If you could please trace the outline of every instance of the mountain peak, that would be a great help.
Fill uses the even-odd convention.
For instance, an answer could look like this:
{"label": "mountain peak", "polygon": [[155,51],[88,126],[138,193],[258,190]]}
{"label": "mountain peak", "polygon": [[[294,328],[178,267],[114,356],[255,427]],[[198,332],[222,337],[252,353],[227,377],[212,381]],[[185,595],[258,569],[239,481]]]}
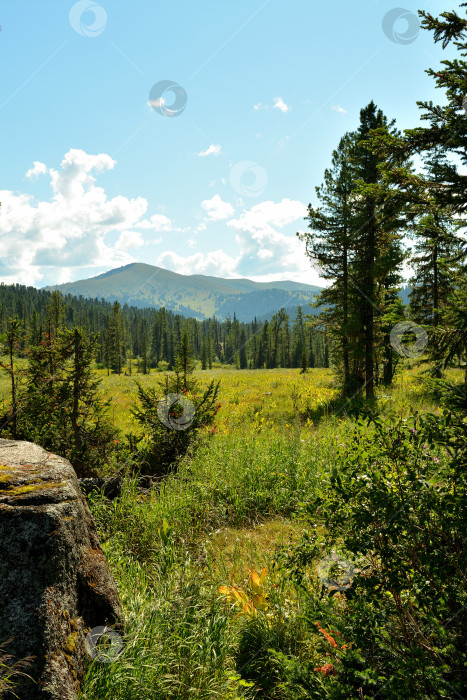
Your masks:
{"label": "mountain peak", "polygon": [[314,300],[314,295],[319,291],[320,287],[288,281],[265,282],[255,282],[246,278],[230,279],[204,275],[184,275],[141,262],[135,262],[108,271],[91,278],[45,288],[50,291],[59,290],[64,294],[81,295],[88,298],[101,298],[139,307],[164,307],[182,315],[203,318],[231,316],[235,312],[238,319],[248,321],[257,318],[270,316],[282,307],[288,309],[292,314],[298,305],[306,306]]}

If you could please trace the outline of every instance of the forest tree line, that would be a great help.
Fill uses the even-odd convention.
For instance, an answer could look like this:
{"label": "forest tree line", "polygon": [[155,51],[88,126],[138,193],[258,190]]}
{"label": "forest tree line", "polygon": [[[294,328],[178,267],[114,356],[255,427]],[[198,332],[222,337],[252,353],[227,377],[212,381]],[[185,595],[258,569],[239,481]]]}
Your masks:
{"label": "forest tree line", "polygon": [[97,366],[114,373],[149,372],[151,368],[173,370],[184,332],[187,332],[194,358],[200,362],[202,369],[210,369],[216,363],[232,365],[242,369],[253,369],[285,367],[309,368],[329,366],[329,350],[326,332],[312,327],[305,311],[300,306],[292,316],[282,308],[268,321],[239,322],[234,313],[234,318],[200,320],[181,316],[163,308],[157,309],[149,308],[141,309],[121,303],[62,294],[58,291],[50,292],[20,285],[6,285],[2,283],[0,287],[0,335],[8,331],[10,318],[16,317],[22,322],[21,350],[40,344],[46,334],[55,335],[58,329],[80,327],[90,334],[98,337],[96,348]]}

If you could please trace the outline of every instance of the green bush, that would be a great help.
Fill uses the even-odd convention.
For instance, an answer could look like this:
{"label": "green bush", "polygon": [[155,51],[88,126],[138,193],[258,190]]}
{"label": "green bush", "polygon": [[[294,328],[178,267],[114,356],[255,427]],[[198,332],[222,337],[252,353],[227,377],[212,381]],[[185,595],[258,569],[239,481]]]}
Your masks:
{"label": "green bush", "polygon": [[[324,542],[320,545],[315,534],[306,540],[287,559],[299,585],[307,591],[309,624],[323,616],[350,643],[350,651],[342,656],[327,679],[327,697],[339,699],[380,697],[392,700],[408,697],[424,700],[461,697],[466,687],[467,655],[467,557],[466,553],[467,523],[465,516],[467,505],[467,426],[463,418],[446,410],[440,416],[428,415],[405,420],[368,419],[357,424],[349,444],[338,448],[330,486],[309,505],[314,518],[322,518],[326,526]],[[355,565],[353,584],[345,591],[327,588],[314,578],[314,585],[304,586],[306,569],[316,560],[320,550],[329,552],[338,547]],[[333,599],[344,605],[333,608],[326,599]]]}

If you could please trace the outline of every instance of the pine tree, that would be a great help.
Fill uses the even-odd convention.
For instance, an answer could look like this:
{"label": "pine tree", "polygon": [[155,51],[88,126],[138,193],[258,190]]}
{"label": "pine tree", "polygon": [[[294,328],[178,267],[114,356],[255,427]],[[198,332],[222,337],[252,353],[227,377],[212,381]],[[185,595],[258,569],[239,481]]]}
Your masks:
{"label": "pine tree", "polygon": [[260,369],[269,367],[269,324],[267,320],[263,324],[259,343],[258,352],[257,367]]}
{"label": "pine tree", "polygon": [[53,291],[50,297],[47,307],[47,311],[50,322],[52,334],[55,335],[63,326],[65,314],[65,306],[62,294],[58,291]]}
{"label": "pine tree", "polygon": [[98,392],[100,380],[95,377],[92,370],[92,364],[97,353],[98,337],[88,337],[81,328],[62,329],[52,338],[48,331],[38,345],[29,348],[25,384],[21,389],[19,397],[21,408],[18,418],[18,431],[21,438],[34,442],[69,459],[80,476],[91,476],[108,459],[115,433],[107,417],[108,402],[101,401]]}
{"label": "pine tree", "polygon": [[206,339],[203,338],[201,352],[201,369],[206,371],[207,367],[207,344]]}
{"label": "pine tree", "polygon": [[[456,276],[467,253],[467,242],[457,234],[463,223],[457,218],[450,205],[440,205],[431,187],[423,197],[422,203],[415,208],[419,213],[413,227],[413,235],[415,239],[415,253],[411,259],[414,275],[410,282],[411,286],[410,301],[411,316],[416,321],[436,328],[439,324],[442,311],[446,306],[448,296],[454,291]],[[431,183],[439,182],[446,158],[437,150],[427,163],[427,176]]]}
{"label": "pine tree", "polygon": [[246,337],[245,330],[242,328],[239,339],[240,346],[239,351],[239,369],[246,369],[248,364],[247,362],[246,345]]}
{"label": "pine tree", "polygon": [[148,374],[148,340],[147,321],[144,317],[141,321],[140,333],[141,345],[141,352],[140,371],[144,374]]}
{"label": "pine tree", "polygon": [[298,305],[296,316],[293,322],[292,345],[292,363],[294,367],[301,367],[306,369],[307,364],[306,349],[305,322],[302,307]]}
{"label": "pine tree", "polygon": [[309,232],[296,234],[306,243],[306,255],[319,266],[321,276],[325,279],[332,280],[332,284],[321,291],[316,300],[315,308],[324,307],[318,317],[312,320],[315,327],[328,326],[333,336],[337,353],[337,364],[342,369],[344,394],[352,393],[355,388],[352,383],[350,361],[352,301],[354,294],[350,279],[350,268],[353,251],[353,236],[354,230],[352,204],[352,194],[354,187],[354,173],[351,163],[352,139],[351,134],[346,134],[340,141],[337,149],[333,152],[331,168],[325,171],[323,184],[315,188],[320,205],[317,209],[309,203],[307,217]]}
{"label": "pine tree", "polygon": [[209,369],[212,369],[213,349],[213,342],[212,338],[210,334],[208,334],[206,344],[207,357],[208,365]]}
{"label": "pine tree", "polygon": [[112,308],[112,313],[109,326],[110,358],[110,368],[116,373],[120,374],[122,370],[122,315],[121,306],[118,301],[115,301]]}
{"label": "pine tree", "polygon": [[[467,116],[465,107],[467,91],[467,17],[458,15],[456,11],[445,11],[437,18],[426,11],[419,11],[423,28],[433,33],[435,43],[442,42],[443,49],[452,44],[458,49],[459,55],[455,59],[442,61],[442,69],[429,69],[425,72],[436,80],[436,87],[444,91],[446,98],[441,105],[435,105],[431,102],[416,102],[422,111],[421,119],[429,123],[429,126],[419,127],[405,131],[406,145],[410,153],[420,152],[432,154],[439,149],[447,155],[455,155],[460,161],[464,173],[467,165]],[[434,179],[419,177],[419,182],[429,189],[432,195],[440,206],[450,206],[454,212],[462,214],[467,208],[467,175],[463,174],[455,163],[447,159],[439,167],[438,177]],[[467,3],[463,2],[460,7],[467,8]]]}
{"label": "pine tree", "polygon": [[188,376],[192,374],[196,366],[196,362],[193,357],[193,353],[187,329],[185,328],[181,336],[180,348],[175,360],[175,372],[177,377],[181,376],[180,388],[176,391],[179,391],[187,388]]}
{"label": "pine tree", "polygon": [[404,254],[401,247],[402,231],[406,225],[405,214],[400,205],[401,199],[399,191],[387,181],[384,175],[386,167],[403,167],[408,159],[406,155],[395,152],[385,158],[374,144],[372,137],[387,138],[398,137],[399,133],[394,127],[394,121],[390,122],[372,101],[360,114],[360,125],[355,134],[355,142],[352,148],[352,163],[357,180],[354,190],[353,218],[355,227],[355,254],[352,266],[352,282],[360,296],[358,321],[362,339],[364,359],[364,383],[367,399],[373,399],[376,375],[375,362],[380,352],[384,336],[378,329],[385,312],[386,298],[395,292],[397,288],[388,286],[389,277],[397,284],[398,272],[404,259]]}

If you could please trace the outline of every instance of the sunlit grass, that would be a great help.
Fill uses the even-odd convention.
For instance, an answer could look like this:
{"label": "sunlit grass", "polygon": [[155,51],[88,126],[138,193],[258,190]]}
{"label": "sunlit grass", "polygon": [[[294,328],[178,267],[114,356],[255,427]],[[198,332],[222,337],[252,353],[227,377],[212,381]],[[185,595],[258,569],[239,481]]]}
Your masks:
{"label": "sunlit grass", "polygon": [[[326,489],[338,445],[348,441],[353,419],[335,402],[337,395],[332,370],[314,369],[301,374],[299,369],[245,370],[218,368],[194,373],[204,386],[212,379],[221,381],[219,402],[223,405],[216,418],[217,434],[205,437],[195,455],[187,455],[176,472],[147,496],[139,495],[132,480],[126,480],[121,497],[110,502],[95,496],[89,499],[101,541],[118,586],[125,618],[124,651],[115,663],[89,665],[82,700],[109,698],[116,700],[195,698],[236,700],[256,697],[257,689],[242,684],[235,665],[242,620],[236,620],[217,590],[221,585],[246,585],[250,569],[268,568],[267,582],[277,609],[286,615],[289,632],[304,652],[312,648],[313,640],[300,625],[301,601],[288,580],[274,566],[277,546],[289,546],[298,540],[307,524],[307,505],[320,489]],[[427,366],[413,364],[397,374],[393,387],[377,387],[378,404],[383,412],[404,415],[438,408],[424,391],[423,373]],[[145,387],[157,385],[164,375],[154,371],[147,375],[110,375],[100,370],[102,396],[110,400],[110,419],[124,432],[139,432],[130,410],[137,396],[135,379]],[[0,373],[0,399],[9,400],[9,377]],[[461,381],[460,369],[447,370],[448,378]]]}

